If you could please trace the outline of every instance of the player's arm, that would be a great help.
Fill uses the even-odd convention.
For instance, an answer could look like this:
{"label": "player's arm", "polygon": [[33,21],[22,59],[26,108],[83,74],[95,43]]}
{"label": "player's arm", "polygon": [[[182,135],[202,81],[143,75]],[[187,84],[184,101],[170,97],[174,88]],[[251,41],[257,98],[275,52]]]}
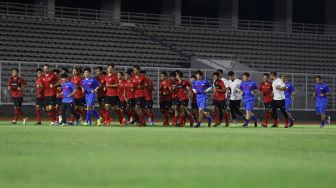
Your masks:
{"label": "player's arm", "polygon": [[276,89],[283,91],[287,90],[286,89],[286,85],[283,83],[279,83],[281,84],[276,85]]}
{"label": "player's arm", "polygon": [[66,97],[71,97],[77,92],[77,88],[73,86],[73,92]]}

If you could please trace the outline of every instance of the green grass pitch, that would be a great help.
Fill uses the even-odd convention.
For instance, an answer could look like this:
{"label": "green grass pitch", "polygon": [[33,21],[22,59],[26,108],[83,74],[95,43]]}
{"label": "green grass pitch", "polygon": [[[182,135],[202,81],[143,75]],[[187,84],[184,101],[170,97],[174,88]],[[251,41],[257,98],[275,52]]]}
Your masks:
{"label": "green grass pitch", "polygon": [[290,187],[297,188],[336,187],[336,127],[328,126],[324,129],[319,129],[318,125],[312,126],[296,126],[290,129],[254,128],[208,128],[204,127],[199,129],[192,128],[128,127],[76,127],[24,126],[20,125],[12,126],[2,121],[0,125],[0,187],[5,188],[19,187],[32,188],[67,187],[71,188],[100,187],[164,188],[181,187],[185,188],[212,187],[238,187],[279,188]]}

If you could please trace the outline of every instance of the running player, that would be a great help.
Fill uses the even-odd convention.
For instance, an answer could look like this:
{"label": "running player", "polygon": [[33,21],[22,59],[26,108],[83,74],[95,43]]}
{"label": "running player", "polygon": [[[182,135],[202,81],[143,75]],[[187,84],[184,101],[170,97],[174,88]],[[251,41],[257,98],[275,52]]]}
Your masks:
{"label": "running player", "polygon": [[50,72],[50,66],[47,64],[46,63],[43,67],[44,75],[41,77],[44,90],[44,104],[46,108],[47,113],[51,122],[50,125],[55,125],[56,119],[55,120],[55,115],[56,93],[55,87],[56,87],[58,80],[57,76],[53,73]]}
{"label": "running player", "polygon": [[[192,91],[189,97],[191,101],[191,113],[193,117],[195,120],[198,119],[198,107],[196,98],[196,94],[193,92]],[[191,75],[190,79],[190,83],[192,83],[197,79],[196,76],[197,75],[192,74],[194,75]],[[190,123],[190,127],[193,127],[193,123],[194,122]]]}
{"label": "running player", "polygon": [[322,81],[322,77],[318,75],[318,76],[315,77],[315,90],[313,94],[313,96],[316,101],[316,111],[317,115],[320,115],[321,121],[321,123],[320,128],[324,128],[326,119],[326,115],[325,111],[327,107],[328,101],[328,95],[329,97],[331,95],[331,91],[327,84],[326,84]]}
{"label": "running player", "polygon": [[152,80],[146,75],[146,71],[144,70],[142,70],[141,73],[145,76],[147,85],[145,89],[145,103],[144,112],[148,118],[148,125],[152,125],[151,126],[155,125],[154,122],[154,115],[152,111],[153,103],[153,96],[152,94],[154,89],[154,85]]}
{"label": "running player", "polygon": [[290,111],[291,106],[293,101],[295,97],[296,91],[295,87],[287,80],[287,76],[285,75],[281,75],[281,78],[286,85],[285,96],[285,103],[286,111],[288,114],[290,121],[292,122],[291,125],[292,127],[294,124],[294,119],[291,114]]}
{"label": "running player", "polygon": [[229,115],[227,111],[226,110],[226,100],[225,102],[226,96],[226,87],[224,83],[220,78],[220,74],[219,72],[215,72],[214,74],[213,72],[213,77],[214,83],[213,81],[214,98],[212,107],[213,115],[215,123],[215,127],[219,126],[221,123],[218,112],[221,111],[224,115],[225,120],[226,124],[225,126],[228,127],[229,125]]}
{"label": "running player", "polygon": [[8,81],[8,90],[12,91],[11,92],[12,99],[14,104],[14,117],[12,122],[10,123],[15,124],[17,120],[20,115],[23,117],[22,124],[25,125],[27,120],[27,118],[23,110],[22,111],[23,94],[23,90],[24,90],[26,86],[26,82],[23,78],[18,75],[19,74],[19,70],[17,68],[13,68],[11,71],[11,76]]}
{"label": "running player", "polygon": [[133,80],[135,95],[135,110],[137,114],[139,122],[138,120],[138,122],[140,126],[146,126],[146,123],[144,119],[144,114],[143,110],[145,106],[145,90],[148,85],[146,80],[145,76],[140,73],[140,67],[137,65],[135,65],[133,69],[133,71],[134,75]]}
{"label": "running player", "polygon": [[286,90],[286,86],[284,82],[279,78],[277,73],[276,72],[272,72],[271,71],[270,76],[273,81],[272,85],[273,91],[272,111],[272,113],[273,119],[277,122],[271,127],[275,127],[273,128],[279,127],[278,122],[277,109],[279,108],[281,112],[285,119],[285,128],[290,128],[288,127],[293,126],[292,122],[289,122],[289,119],[287,111],[286,113],[285,102],[285,96],[284,91]]}
{"label": "running player", "polygon": [[105,99],[105,120],[104,125],[109,125],[111,121],[110,114],[110,107],[112,107],[112,108],[117,114],[118,115],[120,124],[123,125],[125,124],[125,120],[123,117],[123,116],[122,112],[118,106],[119,104],[118,90],[119,84],[118,78],[116,73],[115,72],[114,68],[114,64],[109,64],[107,67],[107,74],[105,77],[106,96]]}
{"label": "running player", "polygon": [[41,115],[42,109],[44,106],[44,90],[42,80],[43,70],[41,68],[37,68],[39,69],[36,69],[36,75],[37,73],[36,82],[35,80],[36,87],[32,89],[32,92],[35,88],[36,92],[36,106],[35,106],[37,122],[36,121],[35,125],[41,125]]}
{"label": "running player", "polygon": [[[127,103],[126,100],[126,81],[124,75],[124,73],[122,72],[118,72],[117,75],[118,80],[119,84],[118,91],[119,103],[119,107],[123,114],[126,114]],[[123,126],[127,123],[125,122],[125,124],[120,125]]]}
{"label": "running player", "polygon": [[211,122],[212,120],[208,112],[204,111],[206,110],[206,103],[208,98],[207,94],[212,88],[211,84],[204,78],[203,73],[203,72],[199,70],[196,72],[196,76],[197,80],[195,80],[192,84],[192,89],[195,94],[196,94],[196,98],[199,112],[198,121],[196,127],[197,128],[199,128],[201,124],[201,120],[202,120],[204,116],[207,119],[209,128],[211,126]]}
{"label": "running player", "polygon": [[[82,120],[84,119],[85,115],[85,101],[84,94],[82,90],[82,78],[80,69],[75,67],[72,71],[72,75],[71,82],[75,85],[76,89],[76,91],[74,95],[73,94],[74,100],[74,107],[77,113],[78,113],[82,116]],[[71,118],[70,125],[74,120],[74,116],[72,116]]]}
{"label": "running player", "polygon": [[258,119],[255,115],[254,116],[253,110],[255,99],[254,95],[258,89],[258,87],[254,81],[250,79],[250,74],[246,72],[243,75],[243,80],[240,87],[241,93],[243,96],[243,100],[246,112],[246,118],[245,122],[242,127],[245,128],[247,128],[251,119],[255,120],[254,121],[254,126],[257,127]]}
{"label": "running player", "polygon": [[181,71],[177,70],[176,73],[176,77],[177,81],[176,86],[178,97],[178,110],[180,118],[179,123],[178,122],[177,126],[183,126],[184,128],[186,120],[184,116],[188,116],[190,123],[193,123],[193,119],[187,108],[189,104],[189,94],[191,90],[191,85],[188,81],[183,79],[183,74]]}
{"label": "running player", "polygon": [[61,85],[63,93],[62,91],[63,98],[62,96],[61,115],[62,115],[61,122],[60,126],[65,126],[67,122],[66,119],[66,110],[69,108],[70,111],[73,116],[76,117],[77,122],[77,126],[79,124],[80,116],[75,110],[74,107],[74,99],[73,95],[74,95],[76,91],[76,87],[75,86],[69,79],[67,73],[65,73],[65,72],[60,75],[62,85]]}
{"label": "running player", "polygon": [[160,110],[164,115],[165,121],[164,119],[163,126],[169,126],[170,119],[170,115],[169,110],[170,110],[172,105],[171,92],[170,88],[171,86],[170,79],[168,79],[168,74],[165,72],[161,72],[160,77],[159,96],[160,94]]}
{"label": "running player", "polygon": [[233,71],[229,71],[228,73],[229,81],[229,86],[230,98],[229,105],[232,119],[234,124],[236,124],[236,114],[242,116],[240,117],[244,117],[244,115],[240,108],[242,97],[240,90],[240,86],[242,81],[236,77],[235,73]]}
{"label": "running player", "polygon": [[[266,72],[263,76],[263,82],[261,82],[259,86],[259,90],[262,94],[263,95],[263,99],[264,107],[266,112],[265,121],[266,122],[262,123],[262,126],[266,128],[267,127],[272,114],[272,108],[273,94],[273,90],[272,83],[270,80],[269,74],[267,73]],[[278,122],[278,120],[274,120],[277,121],[274,123]]]}
{"label": "running player", "polygon": [[100,67],[96,67],[95,78],[100,84],[101,85],[98,90],[97,93],[97,99],[99,106],[99,114],[102,119],[103,123],[105,120],[104,118],[105,114],[105,104],[104,100],[106,92],[105,87],[105,78],[103,74],[103,67],[98,66]]}
{"label": "running player", "polygon": [[[229,80],[228,80],[224,77],[224,73],[222,69],[219,69],[215,72],[219,72],[219,77],[220,77],[219,79],[223,81],[225,86],[225,88],[227,91],[225,93],[225,102],[226,104],[226,99],[228,95],[228,92],[227,92],[229,89]],[[226,119],[227,114],[228,115],[227,113],[223,113],[223,111],[219,111],[219,119],[221,123],[224,117]]]}
{"label": "running player", "polygon": [[82,81],[82,86],[83,92],[85,96],[86,108],[86,115],[85,122],[82,124],[85,126],[90,126],[91,124],[91,115],[92,113],[95,117],[97,121],[97,126],[99,126],[101,121],[101,120],[98,113],[94,108],[94,105],[96,101],[96,94],[100,86],[100,84],[98,81],[91,77],[91,70],[90,68],[86,68],[85,70],[84,68],[84,78]]}
{"label": "running player", "polygon": [[61,107],[63,96],[62,85],[62,81],[60,77],[60,71],[58,69],[54,69],[52,72],[57,76],[58,80],[56,86],[55,84],[56,90],[56,97],[55,108],[55,112],[56,124],[60,123],[62,122],[61,118],[62,118],[60,109]]}
{"label": "running player", "polygon": [[136,121],[136,114],[134,110],[135,106],[135,102],[134,87],[132,76],[133,74],[133,69],[128,69],[125,73],[125,81],[126,79],[125,88],[126,92],[125,96],[125,100],[127,103],[127,107],[126,114],[128,118],[128,124],[134,124]]}

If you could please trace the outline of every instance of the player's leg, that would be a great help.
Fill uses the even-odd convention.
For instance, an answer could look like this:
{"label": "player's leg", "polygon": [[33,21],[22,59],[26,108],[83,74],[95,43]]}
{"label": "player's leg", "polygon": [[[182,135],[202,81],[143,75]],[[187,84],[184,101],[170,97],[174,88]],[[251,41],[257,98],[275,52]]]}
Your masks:
{"label": "player's leg", "polygon": [[253,104],[252,100],[245,100],[244,102],[246,113],[245,123],[244,123],[242,127],[245,128],[247,128],[251,119],[253,115],[252,111],[253,109]]}
{"label": "player's leg", "polygon": [[15,125],[17,121],[19,114],[18,108],[17,105],[18,107],[17,98],[16,97],[12,97],[13,102],[14,116],[12,122],[10,123]]}
{"label": "player's leg", "polygon": [[44,98],[45,102],[45,105],[48,116],[50,120],[50,125],[55,125],[55,120],[56,122],[54,114],[55,97],[56,96],[49,96]]}
{"label": "player's leg", "polygon": [[140,97],[142,98],[136,98],[136,102],[135,109],[137,115],[139,119],[138,119],[139,121],[138,122],[140,126],[146,126],[146,123],[144,119],[143,106],[144,108],[144,98]]}
{"label": "player's leg", "polygon": [[213,125],[216,127],[220,125],[221,123],[219,117],[219,115],[218,110],[219,110],[218,106],[218,102],[217,100],[213,100],[213,103],[211,107],[211,111],[212,111],[215,124]]}
{"label": "player's leg", "polygon": [[325,125],[326,115],[325,116],[326,103],[316,102],[316,111],[319,116],[320,114],[321,125],[320,123],[320,128],[324,128]]}
{"label": "player's leg", "polygon": [[176,126],[177,126],[177,124],[178,118],[180,113],[179,106],[180,105],[178,99],[172,99],[174,100],[174,104],[176,105],[173,106],[174,114],[173,125]]}
{"label": "player's leg", "polygon": [[279,127],[279,121],[277,113],[278,104],[277,103],[274,99],[272,102],[272,114],[271,112],[272,116],[272,117],[274,121],[274,125],[273,123],[272,127],[275,128]]}
{"label": "player's leg", "polygon": [[286,111],[285,103],[285,99],[283,100],[278,100],[277,103],[278,103],[277,105],[279,108],[282,114],[285,119],[285,128],[288,128],[289,126],[289,120],[288,113]]}
{"label": "player's leg", "polygon": [[292,103],[292,99],[290,98],[286,98],[285,103],[285,109],[287,113],[289,121],[289,127],[293,127],[294,125],[294,117],[293,119],[291,112],[290,114],[290,110]]}
{"label": "player's leg", "polygon": [[105,115],[105,108],[104,97],[100,97],[98,98],[99,110],[99,114],[102,119],[101,118],[102,122],[101,123],[105,121],[104,117]]}
{"label": "player's leg", "polygon": [[236,120],[237,116],[236,118],[237,104],[236,106],[235,102],[236,101],[230,100],[229,105],[230,109],[230,113],[232,118],[233,123],[237,124],[236,123]]}
{"label": "player's leg", "polygon": [[36,104],[35,108],[36,112],[36,117],[37,123],[36,121],[35,125],[41,125],[41,118],[42,106],[44,106],[43,99],[44,98],[36,98]]}
{"label": "player's leg", "polygon": [[61,113],[62,119],[61,117],[62,122],[61,120],[61,126],[62,126],[66,125],[67,121],[66,120],[66,110],[68,106],[66,103],[62,103],[61,106],[60,111],[61,109]]}
{"label": "player's leg", "polygon": [[79,125],[80,125],[80,114],[76,111],[74,107],[74,103],[69,104],[68,106],[70,110],[70,112],[72,115],[73,116],[76,118],[76,124]]}
{"label": "player's leg", "polygon": [[266,113],[265,118],[265,122],[261,125],[266,128],[267,126],[268,128],[268,124],[270,119],[272,115],[272,103],[264,103],[265,113]]}

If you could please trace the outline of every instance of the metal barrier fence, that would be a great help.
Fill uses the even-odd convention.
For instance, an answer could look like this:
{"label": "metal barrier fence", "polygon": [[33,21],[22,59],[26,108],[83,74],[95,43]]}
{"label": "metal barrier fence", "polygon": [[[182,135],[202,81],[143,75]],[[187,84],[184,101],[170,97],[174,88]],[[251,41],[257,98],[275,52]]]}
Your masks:
{"label": "metal barrier fence", "polygon": [[[35,71],[37,67],[42,67],[44,63],[28,62],[0,61],[0,81],[1,79],[0,87],[0,104],[12,104],[12,100],[9,92],[7,88],[8,81],[12,68],[18,68],[21,76],[27,81],[27,87],[24,92],[25,93],[24,100],[24,105],[31,105],[35,104],[35,91],[31,91],[35,86]],[[314,110],[315,106],[315,103],[312,97],[312,94],[314,90],[314,74],[286,73],[289,81],[293,83],[297,91],[296,97],[294,100],[292,108],[295,110]],[[171,68],[143,67],[149,77],[153,80],[155,89],[153,93],[154,101],[154,107],[158,107],[159,103],[159,96],[158,89],[160,73],[164,71],[170,72],[176,69]],[[335,110],[335,75],[322,75],[323,79],[329,86],[333,93],[333,94],[329,99],[328,110]],[[48,63],[51,67],[53,69],[65,67],[71,70],[71,68],[76,67],[82,68],[87,67],[93,69],[98,66],[104,66],[106,65],[88,64],[58,64]],[[252,79],[259,83],[262,81],[263,72],[250,72]],[[184,73],[184,79],[189,79],[191,75],[197,70],[195,69],[178,69]],[[262,95],[257,93],[256,97],[255,108],[263,108]],[[206,69],[202,71],[211,82],[212,78],[212,73],[216,70]],[[126,71],[127,69],[133,67],[121,66],[116,66],[116,71]],[[238,77],[239,77],[244,73],[240,71],[235,71]],[[212,103],[211,96],[208,102],[210,104]]]}
{"label": "metal barrier fence", "polygon": [[114,15],[114,12],[110,10],[104,10],[88,9],[64,7],[57,7],[53,10],[48,10],[48,7],[43,5],[22,4],[16,3],[0,2],[0,13],[10,15],[17,15],[34,16],[49,17],[64,18],[80,20],[106,21],[110,22],[113,21],[146,25],[180,25],[184,27],[194,27],[217,28],[235,30],[260,31],[269,32],[283,32],[309,34],[336,34],[336,25],[323,25],[319,24],[297,23],[288,24],[284,22],[277,22],[254,20],[239,20],[235,21],[231,19],[201,17],[183,16],[180,18],[176,18],[172,15],[153,14],[129,12],[121,12],[120,15]]}

